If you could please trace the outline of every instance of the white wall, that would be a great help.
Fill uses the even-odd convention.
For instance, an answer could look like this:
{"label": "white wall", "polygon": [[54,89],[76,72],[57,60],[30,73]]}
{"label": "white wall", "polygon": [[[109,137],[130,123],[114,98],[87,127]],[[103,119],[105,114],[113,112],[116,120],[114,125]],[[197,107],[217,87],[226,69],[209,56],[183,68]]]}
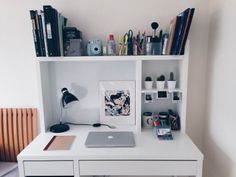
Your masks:
{"label": "white wall", "polygon": [[236,39],[236,35],[235,31],[236,27],[236,23],[235,19],[236,15],[236,4],[235,0],[211,0],[210,23],[209,52],[207,72],[208,77],[207,80],[207,111],[205,124],[204,143],[205,164],[204,177],[235,177],[236,175],[236,131],[235,124],[236,126],[236,117],[234,112],[235,108],[236,92],[236,59],[235,57],[236,47],[235,43]]}
{"label": "white wall", "polygon": [[191,39],[189,87],[187,121],[187,131],[197,145],[201,148],[202,140],[202,121],[204,120],[205,74],[207,43],[207,5],[205,0],[135,0],[101,0],[97,1],[93,0],[55,0],[47,1],[39,0],[35,1],[29,0],[1,0],[0,11],[0,23],[1,21],[0,35],[0,107],[11,107],[38,106],[38,90],[36,76],[34,50],[29,13],[29,9],[41,9],[43,4],[51,4],[70,19],[70,23],[82,30],[85,38],[93,39],[101,37],[104,41],[109,32],[111,32],[123,34],[131,28],[136,31],[139,29],[151,32],[150,23],[156,20],[164,27],[168,24],[171,18],[183,10],[188,7],[196,7],[196,12],[191,31],[190,39]]}
{"label": "white wall", "polygon": [[24,12],[28,12],[28,7],[23,2],[22,4],[17,1],[9,1],[5,0],[0,2],[0,21],[1,25],[0,30],[0,107],[24,107],[31,106],[33,107],[38,105],[38,101],[36,81],[36,74],[34,60],[34,53],[32,45],[32,38],[30,34],[32,33],[27,22],[29,15]]}

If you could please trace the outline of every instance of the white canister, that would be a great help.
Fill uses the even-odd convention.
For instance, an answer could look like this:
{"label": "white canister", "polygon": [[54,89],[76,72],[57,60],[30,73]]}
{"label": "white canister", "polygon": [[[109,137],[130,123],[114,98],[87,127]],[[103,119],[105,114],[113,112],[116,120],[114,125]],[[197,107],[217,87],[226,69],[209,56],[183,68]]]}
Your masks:
{"label": "white canister", "polygon": [[143,114],[142,123],[144,128],[153,128],[154,118],[153,113],[151,112],[144,112]]}

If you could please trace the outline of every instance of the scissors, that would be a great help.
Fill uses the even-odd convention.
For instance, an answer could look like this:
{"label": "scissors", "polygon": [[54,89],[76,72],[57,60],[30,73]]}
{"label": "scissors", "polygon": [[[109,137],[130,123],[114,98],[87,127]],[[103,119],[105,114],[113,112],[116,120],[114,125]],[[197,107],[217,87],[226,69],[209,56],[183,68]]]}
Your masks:
{"label": "scissors", "polygon": [[129,30],[128,33],[125,33],[124,38],[125,49],[124,52],[125,55],[133,55],[133,46],[132,42],[133,38],[133,31],[131,30]]}

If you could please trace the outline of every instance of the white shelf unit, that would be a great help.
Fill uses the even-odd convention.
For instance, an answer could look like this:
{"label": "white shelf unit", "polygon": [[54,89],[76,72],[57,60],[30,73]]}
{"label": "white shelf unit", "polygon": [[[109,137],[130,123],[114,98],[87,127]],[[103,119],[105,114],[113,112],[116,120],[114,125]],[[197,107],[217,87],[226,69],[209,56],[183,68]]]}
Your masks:
{"label": "white shelf unit", "polygon": [[182,60],[184,59],[184,55],[159,55],[153,56],[155,55],[140,55],[138,56],[87,56],[69,57],[37,57],[38,61],[43,62],[69,62],[75,61],[73,62],[86,61],[139,61],[137,60],[147,61],[160,60],[160,61],[164,60],[164,61],[168,60],[169,61]]}
{"label": "white shelf unit", "polygon": [[[64,110],[64,121],[70,121],[80,123],[94,123],[99,121],[99,81],[132,80],[136,82],[136,103],[135,107],[136,109],[136,118],[135,125],[129,126],[119,126],[117,130],[132,130],[136,132],[141,132],[142,113],[146,111],[151,111],[153,112],[166,111],[171,108],[179,113],[181,120],[181,131],[185,133],[186,118],[187,96],[188,63],[189,59],[189,46],[187,42],[185,53],[185,55],[175,56],[168,55],[154,56],[102,56],[92,57],[88,56],[72,57],[43,57],[37,58],[38,77],[40,90],[40,108],[39,112],[40,118],[40,124],[41,132],[46,132],[50,126],[58,122],[60,114],[60,106],[59,102],[61,95],[61,88],[66,87],[79,98],[80,102],[68,110]],[[169,100],[162,100],[147,104],[144,101],[143,97],[145,92],[156,92],[155,84],[153,90],[145,90],[143,86],[144,80],[146,76],[151,76],[155,79],[162,74],[165,74],[167,80],[170,72],[174,72],[177,82],[177,87],[176,91],[182,91],[182,103],[174,104]]]}

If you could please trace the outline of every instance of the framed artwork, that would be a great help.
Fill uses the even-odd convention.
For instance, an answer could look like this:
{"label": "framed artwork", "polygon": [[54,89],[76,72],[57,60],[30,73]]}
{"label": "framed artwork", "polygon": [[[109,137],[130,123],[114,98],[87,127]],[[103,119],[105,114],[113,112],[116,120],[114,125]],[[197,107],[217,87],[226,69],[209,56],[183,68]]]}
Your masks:
{"label": "framed artwork", "polygon": [[169,97],[169,93],[166,91],[158,91],[156,94],[156,99],[168,99]]}
{"label": "framed artwork", "polygon": [[100,81],[99,85],[100,91],[100,119],[101,123],[113,124],[118,125],[135,125],[135,82],[133,81]]}
{"label": "framed artwork", "polygon": [[153,103],[154,99],[153,98],[153,93],[145,93],[145,97],[144,100],[145,98],[145,103]]}
{"label": "framed artwork", "polygon": [[180,92],[172,92],[172,103],[178,103],[182,101],[182,93]]}

